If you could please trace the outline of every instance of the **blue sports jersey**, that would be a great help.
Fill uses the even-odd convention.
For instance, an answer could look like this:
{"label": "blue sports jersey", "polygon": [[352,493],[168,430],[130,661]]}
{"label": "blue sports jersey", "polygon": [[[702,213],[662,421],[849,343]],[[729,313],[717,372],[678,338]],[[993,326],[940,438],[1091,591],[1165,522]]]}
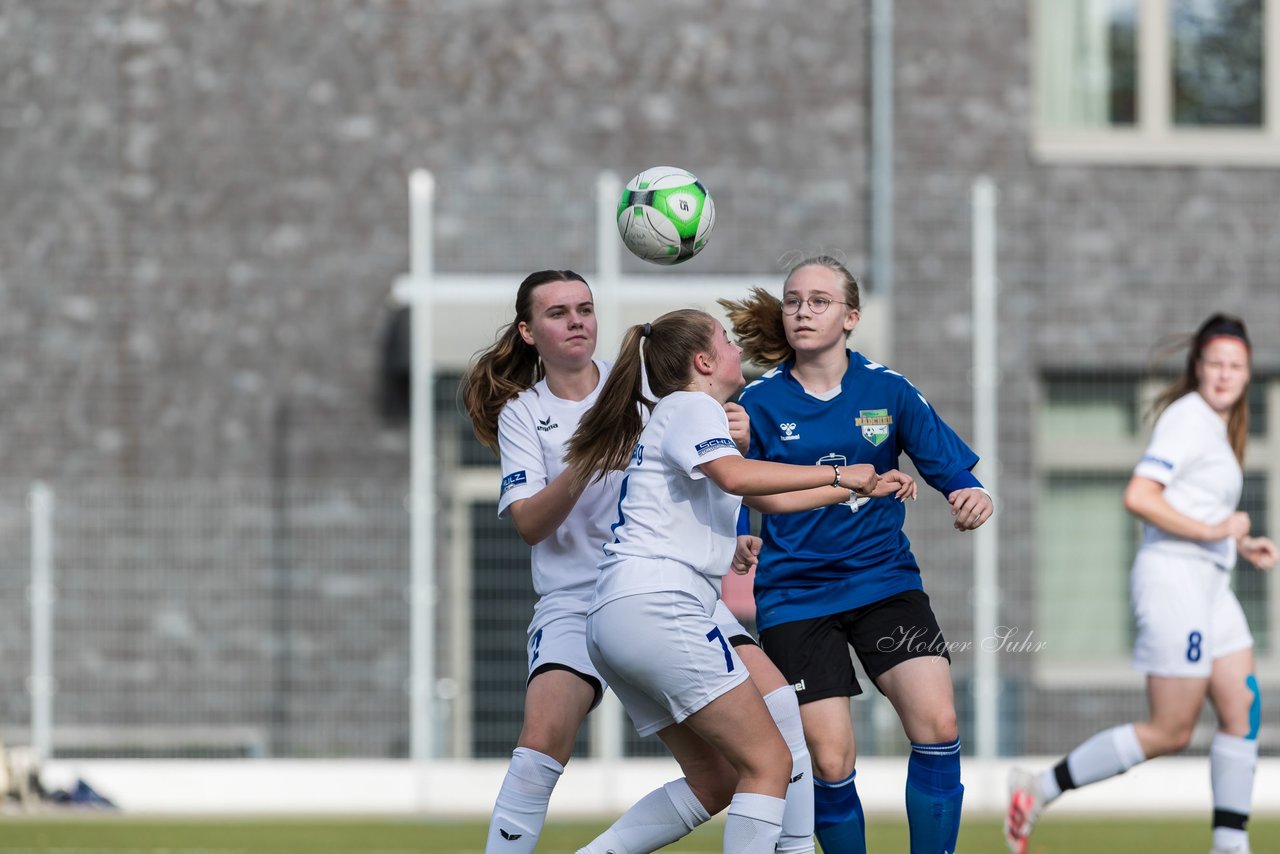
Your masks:
{"label": "blue sports jersey", "polygon": [[[827,401],[808,394],[792,375],[790,362],[774,368],[743,390],[739,400],[751,419],[749,457],[796,464],[872,464],[879,473],[899,468],[899,454],[907,453],[926,482],[945,495],[960,488],[981,486],[969,471],[979,460],[904,376],[851,351],[839,393]],[[799,513],[764,515],[761,535],[764,542],[754,580],[758,628],[847,611],[911,589],[923,589],[919,568],[902,528],[906,511],[903,502],[881,497],[855,508],[847,503]]]}

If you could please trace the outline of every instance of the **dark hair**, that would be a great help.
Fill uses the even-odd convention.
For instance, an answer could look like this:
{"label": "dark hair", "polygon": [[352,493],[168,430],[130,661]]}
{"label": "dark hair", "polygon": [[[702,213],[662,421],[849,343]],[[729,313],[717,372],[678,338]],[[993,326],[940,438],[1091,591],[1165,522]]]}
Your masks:
{"label": "dark hair", "polygon": [[[1222,313],[1217,313],[1207,318],[1193,335],[1180,341],[1180,345],[1188,348],[1182,374],[1172,383],[1159,393],[1153,404],[1154,413],[1159,414],[1173,402],[1187,394],[1198,389],[1197,367],[1207,343],[1218,337],[1231,337],[1242,341],[1251,357],[1251,347],[1244,322],[1238,317]],[[1247,442],[1249,413],[1248,388],[1247,382],[1240,397],[1233,405],[1228,416],[1228,437],[1237,460],[1243,465],[1245,448]]]}
{"label": "dark hair", "polygon": [[[786,339],[781,300],[762,288],[753,288],[748,297],[740,301],[720,299],[719,304],[727,311],[733,333],[743,350],[743,358],[759,365],[768,366],[794,360],[796,353]],[[828,255],[818,255],[803,260],[790,269],[784,282],[784,294],[787,284],[799,269],[811,266],[822,266],[835,272],[842,280],[846,310],[860,310],[860,290],[856,279],[840,261]]]}
{"label": "dark hair", "polygon": [[529,274],[519,285],[515,302],[515,317],[499,334],[495,343],[475,357],[463,382],[462,395],[464,407],[471,421],[473,431],[478,441],[498,454],[498,419],[505,404],[538,382],[545,373],[536,347],[525,342],[519,330],[520,323],[530,323],[534,290],[545,283],[578,281],[588,285],[582,276],[571,270],[544,270]]}
{"label": "dark hair", "polygon": [[643,396],[644,377],[658,399],[687,387],[692,380],[692,365],[695,354],[709,352],[713,345],[714,318],[705,312],[691,309],[668,312],[651,323],[634,325],[627,330],[617,359],[596,402],[585,415],[568,443],[565,460],[573,472],[571,488],[580,489],[609,471],[625,469],[644,425],[640,405],[652,410],[656,403]]}

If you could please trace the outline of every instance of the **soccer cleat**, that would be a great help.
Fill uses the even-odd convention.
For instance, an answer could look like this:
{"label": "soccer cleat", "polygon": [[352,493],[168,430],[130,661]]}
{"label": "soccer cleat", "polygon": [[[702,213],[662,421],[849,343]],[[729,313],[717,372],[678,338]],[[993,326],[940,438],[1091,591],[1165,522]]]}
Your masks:
{"label": "soccer cleat", "polygon": [[1026,854],[1029,836],[1034,825],[1044,807],[1036,782],[1035,775],[1020,768],[1013,768],[1009,775],[1009,805],[1004,824],[1005,840],[1011,854]]}

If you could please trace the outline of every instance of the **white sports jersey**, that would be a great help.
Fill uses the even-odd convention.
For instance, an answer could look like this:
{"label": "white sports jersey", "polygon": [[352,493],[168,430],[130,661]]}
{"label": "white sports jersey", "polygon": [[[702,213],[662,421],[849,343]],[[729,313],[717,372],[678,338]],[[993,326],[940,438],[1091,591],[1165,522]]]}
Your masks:
{"label": "white sports jersey", "polygon": [[736,543],[736,527],[741,498],[724,492],[704,476],[698,466],[723,456],[740,455],[730,436],[727,418],[722,405],[703,392],[676,392],[658,401],[635,449],[621,485],[613,542],[606,543],[593,609],[613,599],[642,592],[685,588],[689,584],[713,584],[718,595],[720,578],[728,571]]}
{"label": "white sports jersey", "polygon": [[[498,431],[503,479],[498,508],[500,516],[506,516],[512,503],[535,495],[565,470],[564,448],[585,413],[596,400],[612,365],[596,360],[600,376],[597,386],[583,401],[562,400],[551,393],[544,379],[505,405],[499,419]],[[539,597],[532,623],[537,625],[570,613],[584,614],[591,600],[603,544],[613,539],[610,526],[616,517],[619,473],[615,472],[588,486],[566,519],[552,535],[532,547],[533,586]]]}
{"label": "white sports jersey", "polygon": [[[1164,497],[1173,508],[1198,521],[1216,525],[1237,509],[1243,485],[1243,474],[1228,439],[1226,423],[1204,400],[1198,392],[1191,392],[1170,404],[1157,420],[1150,442],[1134,474],[1165,484]],[[1221,568],[1230,570],[1236,562],[1235,541],[1229,537],[1213,542],[1196,541],[1175,536],[1153,525],[1144,524],[1144,536],[1141,548],[1159,554],[1182,555],[1210,560]]]}

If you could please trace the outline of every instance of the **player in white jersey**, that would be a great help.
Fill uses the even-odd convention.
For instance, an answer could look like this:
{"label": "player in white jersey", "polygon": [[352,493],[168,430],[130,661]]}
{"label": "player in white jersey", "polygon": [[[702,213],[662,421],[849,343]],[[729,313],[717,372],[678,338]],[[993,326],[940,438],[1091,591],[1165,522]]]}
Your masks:
{"label": "player in white jersey", "polygon": [[[914,481],[896,471],[877,476],[872,466],[794,466],[745,460],[729,435],[723,406],[743,384],[739,351],[716,320],[704,312],[684,309],[628,330],[618,361],[598,399],[571,439],[566,458],[578,487],[625,467],[612,543],[607,545],[587,623],[588,651],[615,691],[641,734],[656,734],[668,746],[691,782],[722,779],[726,760],[738,778],[724,831],[724,851],[742,854],[773,852],[780,835],[792,762],[785,742],[738,655],[712,617],[736,542],[739,496],[787,493],[795,510],[847,500],[851,489],[868,496],[914,495]],[[631,851],[624,838],[590,844],[583,852]],[[644,394],[643,374],[658,401],[655,406]],[[653,408],[647,425],[637,405],[642,403]]]}
{"label": "player in white jersey", "polygon": [[[500,453],[503,476],[498,513],[512,518],[523,539],[531,544],[534,588],[539,597],[528,633],[528,678],[523,729],[491,818],[487,850],[518,854],[533,851],[543,824],[550,795],[569,758],[584,717],[601,699],[605,684],[587,656],[584,631],[587,610],[597,577],[602,544],[612,539],[620,476],[610,476],[584,490],[570,490],[563,460],[564,445],[602,388],[611,365],[593,359],[597,327],[590,288],[576,272],[551,270],[530,274],[517,290],[516,317],[493,346],[478,357],[468,377],[464,398],[478,440]],[[717,604],[716,618],[723,635],[739,648],[780,727],[791,734],[795,783],[788,795],[789,852],[812,852],[812,801],[805,748],[793,691],[722,602]],[[631,852],[652,851],[678,838],[728,804],[733,788],[733,770],[726,765],[719,779],[708,778],[694,791],[683,779],[668,784],[627,812],[606,835],[625,835]],[[732,439],[746,443],[749,428],[741,407],[725,406]]]}
{"label": "player in white jersey", "polygon": [[1079,745],[1054,767],[1035,775],[1016,768],[1010,777],[1010,801],[1005,826],[1006,841],[1014,854],[1026,852],[1029,833],[1041,811],[1065,791],[1112,777],[1147,759],[1181,751],[1189,742],[1207,696],[1219,721],[1210,749],[1213,800],[1213,852],[1249,852],[1247,824],[1257,757],[1261,706],[1249,628],[1229,581],[1238,555],[1260,570],[1274,567],[1280,554],[1270,538],[1249,536],[1251,519],[1237,508],[1243,483],[1242,466],[1248,431],[1248,389],[1251,351],[1245,325],[1237,318],[1217,313],[1204,322],[1191,341],[1184,373],[1156,400],[1160,413],[1149,444],[1125,491],[1125,508],[1144,522],[1144,535],[1131,575],[1131,596],[1138,629],[1133,666],[1147,675],[1150,718],[1103,731]]}

